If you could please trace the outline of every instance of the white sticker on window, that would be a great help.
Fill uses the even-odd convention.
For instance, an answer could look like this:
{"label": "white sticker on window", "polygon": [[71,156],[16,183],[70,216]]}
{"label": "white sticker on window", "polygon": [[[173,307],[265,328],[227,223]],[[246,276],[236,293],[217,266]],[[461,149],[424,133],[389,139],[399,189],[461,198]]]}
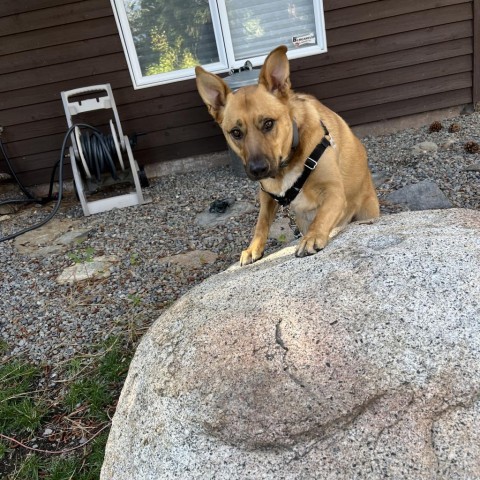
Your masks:
{"label": "white sticker on window", "polygon": [[292,37],[292,42],[296,48],[306,44],[316,44],[316,40],[315,35],[313,32],[308,34],[297,36]]}

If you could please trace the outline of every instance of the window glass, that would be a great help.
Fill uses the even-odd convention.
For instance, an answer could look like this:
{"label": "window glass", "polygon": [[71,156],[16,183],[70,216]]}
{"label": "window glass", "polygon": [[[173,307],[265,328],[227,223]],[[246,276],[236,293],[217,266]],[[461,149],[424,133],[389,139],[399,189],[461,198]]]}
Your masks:
{"label": "window glass", "polygon": [[247,59],[268,54],[272,49],[282,44],[287,46],[289,50],[303,48],[318,44],[316,30],[314,9],[312,0],[241,0],[226,0],[226,7],[235,60]]}
{"label": "window glass", "polygon": [[190,68],[200,64],[218,63],[219,59],[208,0],[123,0],[141,72],[145,76],[160,74]]}

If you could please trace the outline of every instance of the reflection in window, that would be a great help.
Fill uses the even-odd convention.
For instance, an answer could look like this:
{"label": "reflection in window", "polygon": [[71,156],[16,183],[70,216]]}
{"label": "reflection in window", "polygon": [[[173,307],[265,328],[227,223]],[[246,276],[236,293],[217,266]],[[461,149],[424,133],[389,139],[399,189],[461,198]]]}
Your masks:
{"label": "reflection in window", "polygon": [[131,30],[142,74],[147,76],[190,68],[196,65],[214,63],[219,60],[208,0],[193,0],[189,1],[167,0],[124,0],[125,7]]}
{"label": "reflection in window", "polygon": [[227,13],[231,36],[236,60],[247,59],[266,54],[279,45],[283,44],[289,48],[300,48],[317,44],[315,18],[312,0],[241,0],[226,0]]}

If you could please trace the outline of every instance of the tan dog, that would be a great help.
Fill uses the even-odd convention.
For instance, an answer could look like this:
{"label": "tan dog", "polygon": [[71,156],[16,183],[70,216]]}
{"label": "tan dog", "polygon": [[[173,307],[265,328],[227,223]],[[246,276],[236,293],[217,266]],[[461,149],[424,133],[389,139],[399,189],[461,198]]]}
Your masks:
{"label": "tan dog", "polygon": [[[197,88],[210,113],[222,129],[229,145],[242,160],[247,174],[253,180],[260,181],[260,211],[253,239],[249,247],[242,252],[240,262],[243,266],[262,258],[270,227],[278,210],[278,203],[290,203],[297,224],[303,236],[296,250],[297,257],[313,254],[325,247],[333,228],[345,225],[354,220],[363,220],[379,216],[379,205],[369,169],[365,149],[343,119],[309,95],[291,92],[289,77],[290,72],[285,45],[271,51],[260,72],[258,86],[247,86],[233,93],[221,78],[204,70],[201,66],[196,68]],[[307,159],[318,155],[317,145],[324,141],[318,163]],[[309,175],[299,189],[296,181],[303,175]]]}

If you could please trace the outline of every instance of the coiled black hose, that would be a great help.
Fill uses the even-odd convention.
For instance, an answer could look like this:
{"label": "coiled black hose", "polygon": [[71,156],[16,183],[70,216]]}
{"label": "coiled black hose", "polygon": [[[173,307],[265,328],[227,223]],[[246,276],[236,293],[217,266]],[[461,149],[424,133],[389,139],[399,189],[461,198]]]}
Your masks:
{"label": "coiled black hose", "polygon": [[81,132],[79,146],[82,149],[85,161],[92,175],[95,175],[96,180],[100,183],[102,174],[109,171],[114,179],[118,180],[115,164],[118,158],[114,140],[112,135],[104,135],[94,127],[90,127],[92,133],[88,134]]}
{"label": "coiled black hose", "polygon": [[[67,143],[72,132],[78,127],[82,129],[90,130],[93,133],[88,137],[82,134],[80,137],[81,140],[89,150],[88,157],[84,156],[88,166],[94,171],[97,177],[97,172],[103,173],[106,167],[109,169],[113,177],[117,179],[116,169],[114,164],[114,160],[117,156],[113,138],[107,135],[103,135],[98,129],[87,124],[76,124],[69,128],[64,137],[59,158],[54,167],[51,175],[49,193],[47,197],[40,199],[33,197],[23,186],[19,187],[31,198],[16,200],[8,200],[4,202],[0,202],[0,205],[10,203],[22,203],[31,202],[46,203],[54,199],[53,190],[53,186],[57,169],[58,167],[58,192],[56,196],[56,203],[51,213],[44,219],[34,225],[4,237],[0,237],[0,243],[9,240],[40,227],[46,224],[55,216],[59,209],[61,204],[63,193],[63,170],[65,154]],[[2,144],[2,153],[5,157],[7,164],[13,173],[13,176],[21,186],[21,184],[14,172]],[[95,136],[95,140],[90,139]]]}

